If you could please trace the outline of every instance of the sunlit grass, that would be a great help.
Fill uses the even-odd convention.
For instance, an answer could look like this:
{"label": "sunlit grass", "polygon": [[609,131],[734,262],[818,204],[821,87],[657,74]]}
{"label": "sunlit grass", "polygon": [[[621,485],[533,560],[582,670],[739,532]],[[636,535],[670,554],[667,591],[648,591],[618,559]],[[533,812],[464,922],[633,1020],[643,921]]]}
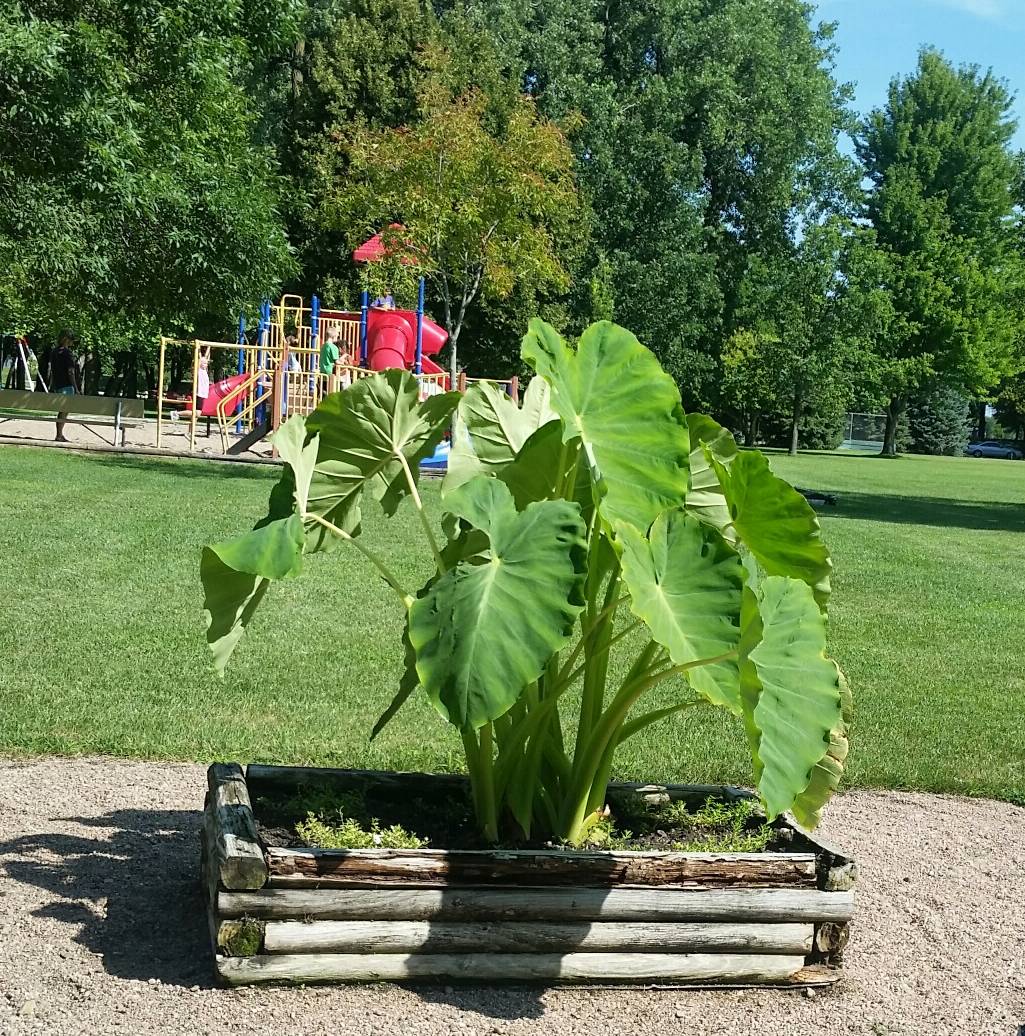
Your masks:
{"label": "sunlit grass", "polygon": [[[5,448],[0,489],[0,631],[0,752],[104,753],[161,758],[252,760],[408,769],[452,769],[461,766],[459,742],[424,701],[414,699],[373,745],[368,732],[392,695],[398,677],[400,613],[393,596],[356,553],[342,551],[312,560],[302,580],[279,584],[222,681],[213,674],[204,642],[198,564],[200,545],[241,532],[259,515],[277,472],[264,468]],[[839,506],[820,509],[836,563],[830,644],[852,682],[858,711],[848,778],[858,784],[987,794],[1025,802],[1025,662],[1021,618],[1025,594],[1025,464],[986,460],[805,455],[771,457],[775,470],[801,486],[835,492]],[[617,775],[633,779],[743,782],[750,777],[741,732],[722,712],[694,710],[622,746]],[[364,535],[401,577],[418,586],[432,569],[411,510],[388,522],[369,515]],[[427,506],[438,506],[438,484],[426,483]]]}

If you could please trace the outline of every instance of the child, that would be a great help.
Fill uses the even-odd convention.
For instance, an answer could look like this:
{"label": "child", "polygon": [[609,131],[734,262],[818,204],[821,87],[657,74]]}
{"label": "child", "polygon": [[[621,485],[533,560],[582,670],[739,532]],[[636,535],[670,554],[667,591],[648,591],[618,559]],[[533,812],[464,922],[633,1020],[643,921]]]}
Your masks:
{"label": "child", "polygon": [[335,366],[336,373],[339,375],[338,380],[338,388],[343,390],[351,386],[352,382],[352,375],[348,368],[352,366],[352,359],[349,351],[344,351],[340,353]]}

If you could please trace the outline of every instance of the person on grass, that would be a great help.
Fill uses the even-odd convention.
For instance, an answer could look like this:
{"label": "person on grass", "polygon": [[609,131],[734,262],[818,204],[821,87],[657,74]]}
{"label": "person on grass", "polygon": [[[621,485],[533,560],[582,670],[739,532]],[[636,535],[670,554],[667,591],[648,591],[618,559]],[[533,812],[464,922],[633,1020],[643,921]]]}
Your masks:
{"label": "person on grass", "polygon": [[[62,331],[58,340],[58,345],[50,359],[50,387],[52,392],[63,395],[72,396],[80,392],[78,366],[72,348],[75,340],[69,331]],[[69,442],[63,433],[68,416],[68,412],[58,412],[56,422],[56,442]]]}

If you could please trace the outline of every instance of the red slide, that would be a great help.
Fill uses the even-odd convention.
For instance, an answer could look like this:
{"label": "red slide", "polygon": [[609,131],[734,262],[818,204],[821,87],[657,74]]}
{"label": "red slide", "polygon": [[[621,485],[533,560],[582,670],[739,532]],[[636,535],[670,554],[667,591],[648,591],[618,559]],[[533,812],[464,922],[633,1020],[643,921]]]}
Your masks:
{"label": "red slide", "polygon": [[[372,309],[368,313],[367,333],[368,347],[368,364],[372,370],[382,370],[395,367],[411,369],[415,361],[416,343],[416,311]],[[425,317],[422,330],[422,368],[425,373],[444,373],[441,368],[427,358],[439,352],[447,340],[448,333],[437,324]]]}

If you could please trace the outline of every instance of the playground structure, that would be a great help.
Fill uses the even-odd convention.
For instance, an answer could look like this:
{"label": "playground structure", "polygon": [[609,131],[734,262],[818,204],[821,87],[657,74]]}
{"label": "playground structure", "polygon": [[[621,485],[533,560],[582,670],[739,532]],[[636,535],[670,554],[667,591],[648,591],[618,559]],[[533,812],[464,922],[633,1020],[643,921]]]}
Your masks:
{"label": "playground structure", "polygon": [[[447,342],[448,333],[424,314],[425,286],[420,277],[416,311],[369,304],[369,291],[362,291],[360,311],[347,311],[324,308],[315,294],[307,305],[299,295],[284,295],[275,305],[266,299],[261,306],[254,342],[248,341],[245,317],[240,315],[235,343],[177,339],[161,336],[157,388],[157,447],[161,446],[168,412],[188,403],[190,452],[195,450],[198,420],[217,421],[223,453],[234,454],[246,451],[291,415],[311,413],[325,396],[375,372],[395,368],[410,370],[419,381],[422,399],[451,387],[464,392],[468,381],[491,381],[518,401],[518,379],[469,379],[461,373],[453,387],[450,376],[432,359]],[[191,349],[191,398],[169,394],[166,384],[168,349]],[[343,360],[329,373],[321,370],[321,351],[328,335],[337,331],[336,345]],[[372,262],[384,253],[379,234],[352,253],[355,261]],[[204,397],[199,395],[201,362],[205,359],[209,372],[233,368],[234,373],[215,382],[210,374],[209,393]]]}

